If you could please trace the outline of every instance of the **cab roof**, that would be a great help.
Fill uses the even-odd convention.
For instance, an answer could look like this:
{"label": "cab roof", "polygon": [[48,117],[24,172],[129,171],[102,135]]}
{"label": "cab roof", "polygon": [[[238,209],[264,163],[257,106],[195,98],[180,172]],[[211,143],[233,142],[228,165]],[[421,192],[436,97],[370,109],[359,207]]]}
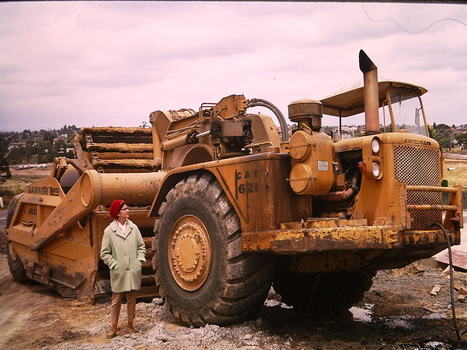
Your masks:
{"label": "cab roof", "polygon": [[[364,88],[361,82],[360,82],[358,87],[351,89],[347,89],[343,92],[334,95],[320,100],[323,105],[323,113],[327,115],[342,117],[349,117],[364,112]],[[418,96],[420,96],[427,92],[426,88],[409,83],[388,80],[378,81],[379,99],[379,107],[382,107],[386,99],[386,92],[389,87],[406,91],[410,93],[401,98],[401,101],[409,99]]]}

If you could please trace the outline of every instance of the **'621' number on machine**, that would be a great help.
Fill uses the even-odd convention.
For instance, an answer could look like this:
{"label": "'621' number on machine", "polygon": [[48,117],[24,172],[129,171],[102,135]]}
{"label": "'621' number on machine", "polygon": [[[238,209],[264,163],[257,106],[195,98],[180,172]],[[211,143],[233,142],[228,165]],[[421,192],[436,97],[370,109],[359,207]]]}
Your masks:
{"label": "'621' number on machine", "polygon": [[238,193],[242,194],[246,194],[251,193],[258,192],[258,182],[250,183],[252,182],[247,182],[243,184],[239,184],[237,188]]}
{"label": "'621' number on machine", "polygon": [[258,181],[254,181],[259,178],[259,170],[246,170],[242,171],[235,171],[236,189],[238,194],[247,194],[254,193],[259,191],[259,185]]}

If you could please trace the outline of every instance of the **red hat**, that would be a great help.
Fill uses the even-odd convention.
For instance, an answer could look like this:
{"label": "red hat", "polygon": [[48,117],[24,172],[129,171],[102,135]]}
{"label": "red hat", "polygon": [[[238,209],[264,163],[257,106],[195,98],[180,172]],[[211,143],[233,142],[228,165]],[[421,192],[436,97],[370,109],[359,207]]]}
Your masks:
{"label": "red hat", "polygon": [[109,214],[113,219],[117,219],[119,211],[121,210],[121,208],[125,202],[126,201],[120,200],[114,200],[111,205],[109,212]]}

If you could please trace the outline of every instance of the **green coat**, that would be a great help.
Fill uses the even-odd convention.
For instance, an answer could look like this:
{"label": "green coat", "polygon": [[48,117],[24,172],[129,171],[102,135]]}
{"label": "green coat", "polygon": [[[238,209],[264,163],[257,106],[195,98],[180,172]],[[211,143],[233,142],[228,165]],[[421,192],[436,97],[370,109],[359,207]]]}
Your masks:
{"label": "green coat", "polygon": [[145,257],[146,251],[145,245],[138,227],[132,222],[128,220],[127,224],[129,228],[127,235],[123,234],[116,220],[114,220],[104,231],[100,256],[104,263],[110,268],[111,286],[112,292],[119,293],[134,290],[139,290],[141,285],[142,268],[142,264],[146,261]]}

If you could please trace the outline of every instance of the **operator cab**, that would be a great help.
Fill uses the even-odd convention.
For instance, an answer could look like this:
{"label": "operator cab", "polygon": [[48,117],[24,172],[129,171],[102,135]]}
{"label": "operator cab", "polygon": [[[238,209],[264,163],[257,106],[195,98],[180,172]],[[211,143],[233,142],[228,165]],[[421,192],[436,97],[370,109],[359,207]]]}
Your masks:
{"label": "operator cab", "polygon": [[[379,120],[381,128],[381,132],[408,132],[425,136],[429,136],[427,124],[421,96],[427,92],[425,88],[413,84],[395,81],[390,81],[387,80],[378,82]],[[341,133],[342,127],[342,118],[353,116],[364,113],[364,87],[360,82],[359,86],[320,100],[323,105],[323,114],[339,117],[339,133]]]}

